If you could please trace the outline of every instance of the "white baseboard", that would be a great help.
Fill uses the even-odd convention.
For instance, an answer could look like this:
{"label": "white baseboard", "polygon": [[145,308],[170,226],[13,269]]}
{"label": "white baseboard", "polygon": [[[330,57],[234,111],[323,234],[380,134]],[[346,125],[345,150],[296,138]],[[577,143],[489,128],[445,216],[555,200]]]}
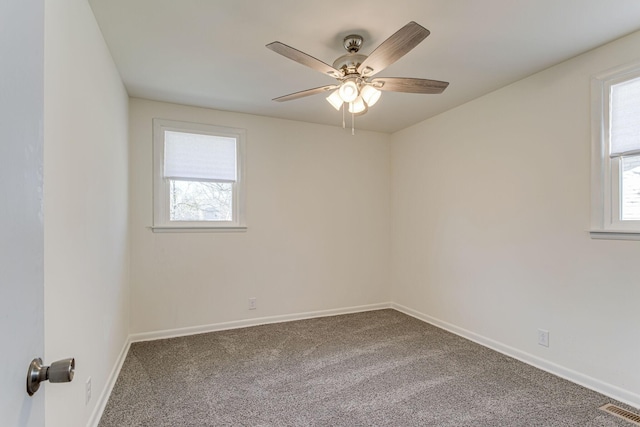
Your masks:
{"label": "white baseboard", "polygon": [[131,344],[130,335],[126,340],[113,368],[101,393],[94,408],[87,424],[87,427],[97,427],[99,423],[107,403],[125,360]]}
{"label": "white baseboard", "polygon": [[607,396],[636,408],[640,408],[640,395],[631,392],[581,373],[538,357],[480,335],[396,303],[390,303],[391,308],[428,323],[486,347],[494,350],[525,363],[592,390]]}
{"label": "white baseboard", "polygon": [[234,321],[198,326],[166,330],[133,334],[129,336],[131,342],[137,342],[178,337],[198,334],[260,325],[285,322],[354,313],[391,308],[391,302],[358,306],[309,312],[256,318]]}

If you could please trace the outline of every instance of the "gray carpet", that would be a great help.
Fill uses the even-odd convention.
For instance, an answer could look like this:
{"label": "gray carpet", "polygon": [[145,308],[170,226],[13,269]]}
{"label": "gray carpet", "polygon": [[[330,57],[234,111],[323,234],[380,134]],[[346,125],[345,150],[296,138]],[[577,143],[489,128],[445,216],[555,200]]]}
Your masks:
{"label": "gray carpet", "polygon": [[100,423],[100,427],[123,426],[515,426],[632,426],[627,422],[596,409],[610,399],[393,310],[382,310],[362,313],[268,325],[132,344]]}

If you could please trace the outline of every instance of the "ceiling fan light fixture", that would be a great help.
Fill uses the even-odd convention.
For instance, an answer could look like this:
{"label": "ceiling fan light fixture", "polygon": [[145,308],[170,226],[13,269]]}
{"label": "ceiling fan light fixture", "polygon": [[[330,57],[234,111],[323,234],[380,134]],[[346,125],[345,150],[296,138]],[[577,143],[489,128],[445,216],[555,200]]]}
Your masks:
{"label": "ceiling fan light fixture", "polygon": [[369,107],[373,106],[379,99],[381,96],[381,91],[368,84],[363,86],[361,90],[361,96],[366,103]]}
{"label": "ceiling fan light fixture", "polygon": [[370,108],[380,100],[382,87],[385,91],[427,94],[440,94],[449,86],[448,82],[415,78],[394,77],[372,78],[405,55],[419,44],[430,34],[428,30],[415,22],[411,21],[384,41],[367,56],[359,53],[363,40],[362,36],[354,34],[345,37],[343,45],[348,52],[338,58],[330,65],[290,46],[277,41],[267,44],[267,48],[300,64],[335,78],[338,82],[333,84],[297,92],[272,99],[277,102],[288,101],[329,91],[333,92],[325,98],[338,111],[342,111],[344,129],[347,110],[352,116],[352,134],[355,133],[355,116],[366,114]]}
{"label": "ceiling fan light fixture", "polygon": [[341,98],[344,102],[352,103],[358,96],[358,86],[354,80],[348,80],[342,84],[338,91]]}
{"label": "ceiling fan light fixture", "polygon": [[364,113],[367,108],[367,106],[362,98],[363,97],[358,96],[354,101],[349,103],[349,112],[355,114]]}
{"label": "ceiling fan light fixture", "polygon": [[329,103],[337,110],[339,111],[341,108],[344,102],[341,97],[339,93],[339,89],[333,92],[326,98]]}

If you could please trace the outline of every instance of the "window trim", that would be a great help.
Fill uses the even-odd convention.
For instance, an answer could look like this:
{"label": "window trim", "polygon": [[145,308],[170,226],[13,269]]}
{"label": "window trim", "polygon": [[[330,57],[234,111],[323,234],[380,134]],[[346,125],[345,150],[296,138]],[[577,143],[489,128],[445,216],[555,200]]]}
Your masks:
{"label": "window trim", "polygon": [[[223,231],[243,231],[247,229],[245,221],[245,172],[246,168],[245,157],[246,130],[244,129],[205,124],[153,118],[153,224],[151,228],[154,232],[200,232]],[[233,216],[231,221],[169,221],[169,180],[164,178],[164,141],[165,131],[171,131],[229,137],[236,139],[236,157],[237,179],[233,186],[233,204],[232,208]]]}
{"label": "window trim", "polygon": [[610,69],[592,77],[591,82],[592,123],[591,178],[591,221],[590,236],[595,239],[640,240],[640,221],[619,220],[620,191],[619,173],[622,156],[613,157],[609,156],[610,150],[609,130],[610,122],[610,100],[611,86],[640,76],[640,60],[632,63]]}

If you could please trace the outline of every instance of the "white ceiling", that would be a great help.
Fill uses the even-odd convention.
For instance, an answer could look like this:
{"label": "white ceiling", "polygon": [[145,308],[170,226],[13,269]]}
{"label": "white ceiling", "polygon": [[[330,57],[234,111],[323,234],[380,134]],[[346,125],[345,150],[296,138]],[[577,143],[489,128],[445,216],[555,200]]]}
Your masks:
{"label": "white ceiling", "polygon": [[361,53],[367,54],[409,21],[415,21],[431,31],[431,35],[404,57],[380,73],[377,77],[413,77],[449,81],[450,85],[441,96],[384,92],[381,99],[366,115],[356,118],[356,128],[388,132],[397,131],[593,48],[640,29],[640,0],[353,0],[349,1],[253,0],[89,0],[130,96],[323,124],[341,125],[342,115],[329,105],[322,94],[282,103],[270,101],[274,97],[333,83],[333,79],[268,50],[265,45],[273,41],[280,41],[330,64],[345,52],[341,41],[346,34],[357,33],[365,38]]}

